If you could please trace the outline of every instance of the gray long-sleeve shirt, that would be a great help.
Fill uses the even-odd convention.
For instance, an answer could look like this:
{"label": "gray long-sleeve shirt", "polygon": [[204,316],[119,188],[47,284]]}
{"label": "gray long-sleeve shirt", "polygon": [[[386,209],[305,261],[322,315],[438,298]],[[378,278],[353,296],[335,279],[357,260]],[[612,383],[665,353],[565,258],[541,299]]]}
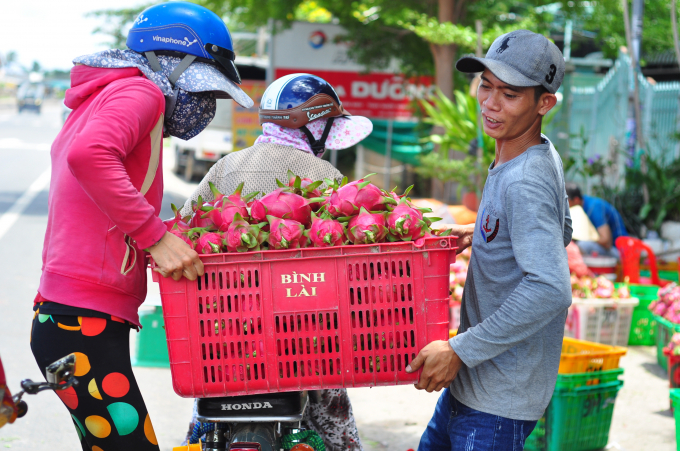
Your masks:
{"label": "gray long-sleeve shirt", "polygon": [[464,294],[459,334],[449,342],[464,364],[451,386],[452,394],[457,400],[474,409],[512,419],[534,421],[541,417],[552,396],[558,371],[567,308],[571,303],[570,277],[565,247],[570,242],[572,230],[561,159],[550,142],[544,137],[543,144],[531,147],[515,159],[491,169],[485,186],[473,237],[472,252]]}

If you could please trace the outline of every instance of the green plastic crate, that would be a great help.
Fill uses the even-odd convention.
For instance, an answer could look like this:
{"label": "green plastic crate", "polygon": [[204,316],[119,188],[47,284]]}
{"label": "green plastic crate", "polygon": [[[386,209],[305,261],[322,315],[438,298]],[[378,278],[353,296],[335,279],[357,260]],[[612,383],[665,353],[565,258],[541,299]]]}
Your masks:
{"label": "green plastic crate", "polygon": [[655,338],[656,338],[657,354],[657,363],[667,372],[668,370],[667,359],[662,350],[667,346],[674,332],[680,332],[680,324],[674,324],[662,317],[657,315],[652,315],[657,324]]}
{"label": "green plastic crate", "polygon": [[536,426],[530,435],[525,441],[524,451],[543,451],[545,448],[545,416],[538,421]]}
{"label": "green plastic crate", "polygon": [[[556,394],[562,395],[566,392],[573,391],[581,387],[589,387],[596,388],[604,384],[616,383],[618,379],[625,371],[620,368],[610,370],[585,373],[565,374],[559,374],[556,383]],[[535,428],[529,437],[527,437],[525,444],[525,451],[544,451],[546,448],[546,419],[545,415],[538,422]]]}
{"label": "green plastic crate", "polygon": [[633,284],[629,284],[628,287],[632,297],[640,298],[641,304],[643,300],[649,300],[650,302],[657,299],[658,295],[659,287],[655,285]]}
{"label": "green plastic crate", "polygon": [[546,451],[582,451],[600,449],[607,446],[616,396],[623,385],[621,380],[608,383],[590,386],[584,386],[569,390],[556,390],[546,412]]}
{"label": "green plastic crate", "polygon": [[136,339],[135,352],[132,361],[133,366],[150,367],[155,367],[170,368],[169,359],[162,311],[162,307],[158,306],[152,310],[140,311],[140,323],[142,327]]}
{"label": "green plastic crate", "polygon": [[585,386],[592,386],[614,382],[618,381],[618,379],[625,371],[621,368],[616,369],[583,373],[565,374],[558,374],[556,385],[556,390],[562,391],[571,390]]}
{"label": "green plastic crate", "polygon": [[[668,280],[672,282],[679,282],[679,275],[678,271],[658,271],[658,275],[660,279],[664,280]],[[640,271],[640,276],[642,277],[651,278],[651,271]]]}
{"label": "green plastic crate", "polygon": [[675,424],[676,430],[676,447],[677,451],[680,451],[680,388],[675,389],[671,389],[670,392],[671,405],[672,405],[674,413]]}
{"label": "green plastic crate", "polygon": [[[655,346],[655,336],[656,324],[651,313],[648,308],[649,304],[658,299],[658,293],[659,287],[655,285],[629,284],[628,286],[631,296],[639,299],[639,305],[635,307],[633,311],[631,325],[628,342],[628,346]],[[618,287],[625,284],[614,284]]]}
{"label": "green plastic crate", "polygon": [[641,300],[641,305],[637,306],[633,311],[630,333],[628,343],[629,346],[654,346],[657,323],[654,318],[654,316],[647,307],[649,303],[643,307]]}

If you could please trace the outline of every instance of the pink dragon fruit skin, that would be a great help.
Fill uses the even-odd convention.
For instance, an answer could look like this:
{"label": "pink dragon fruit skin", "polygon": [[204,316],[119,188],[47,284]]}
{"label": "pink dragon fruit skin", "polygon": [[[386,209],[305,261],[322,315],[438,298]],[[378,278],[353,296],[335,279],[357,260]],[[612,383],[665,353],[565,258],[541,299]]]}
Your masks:
{"label": "pink dragon fruit skin", "polygon": [[265,218],[268,220],[270,227],[269,235],[267,239],[271,249],[279,250],[284,249],[293,249],[306,247],[309,240],[305,230],[304,225],[297,221],[289,219],[282,219],[269,215]]}
{"label": "pink dragon fruit skin", "polygon": [[[300,178],[300,188],[305,191],[307,190],[310,185],[320,185],[320,182],[315,182],[309,178]],[[322,193],[317,186],[306,192],[307,195],[308,196],[303,195],[303,197],[316,198],[321,197]],[[292,188],[296,188],[296,180],[298,177],[290,171],[289,173],[288,187]]]}
{"label": "pink dragon fruit skin", "polygon": [[245,198],[242,198],[241,195],[244,183],[240,184],[232,195],[227,196],[219,192],[212,182],[209,182],[210,187],[216,199],[213,206],[204,206],[201,210],[205,212],[201,217],[212,221],[216,229],[222,232],[227,231],[237,213],[243,218],[248,218],[248,213],[246,200],[257,193],[253,193]]}
{"label": "pink dragon fruit skin", "polygon": [[267,216],[271,216],[283,219],[288,219],[296,221],[302,224],[306,227],[310,225],[311,221],[311,211],[310,201],[317,199],[306,199],[299,195],[292,193],[286,191],[286,188],[280,188],[253,202],[251,210],[251,215],[254,220],[259,222],[263,222],[267,221]]}
{"label": "pink dragon fruit skin", "polygon": [[370,244],[382,242],[388,231],[386,226],[385,213],[369,213],[363,206],[360,211],[359,215],[352,217],[349,222],[347,228],[347,234],[351,242],[355,244]]}
{"label": "pink dragon fruit skin", "polygon": [[189,233],[191,229],[184,230],[180,229],[176,223],[170,231],[169,229],[169,232],[180,238],[184,241],[194,250],[195,244],[189,236]]}
{"label": "pink dragon fruit skin", "polygon": [[209,218],[204,218],[202,209],[205,205],[202,196],[199,196],[197,201],[192,202],[192,209],[194,213],[190,222],[190,226],[193,228],[207,228],[205,229],[215,228],[214,222]]}
{"label": "pink dragon fruit skin", "polygon": [[335,217],[346,217],[355,215],[362,207],[369,211],[384,210],[386,204],[397,204],[397,201],[390,197],[385,196],[379,188],[362,179],[358,181],[352,182],[333,190],[330,196],[324,204],[328,212]]}
{"label": "pink dragon fruit skin", "polygon": [[259,251],[262,244],[267,239],[269,234],[261,230],[268,223],[263,223],[256,225],[251,225],[237,212],[233,221],[225,234],[224,242],[229,252],[238,252]]}
{"label": "pink dragon fruit skin", "polygon": [[427,224],[423,219],[423,214],[418,210],[410,206],[406,200],[402,199],[398,205],[387,215],[387,225],[389,230],[389,234],[388,238],[395,241],[399,240],[408,241],[413,241],[426,235],[429,230]]}
{"label": "pink dragon fruit skin", "polygon": [[171,231],[176,224],[180,231],[187,231],[191,228],[186,221],[191,219],[190,217],[184,218],[181,215],[181,211],[173,204],[171,204],[171,207],[175,216],[171,219],[163,221],[166,226],[168,231]]}
{"label": "pink dragon fruit skin", "polygon": [[308,233],[310,241],[313,243],[314,247],[324,247],[339,246],[345,244],[347,241],[345,225],[333,219],[325,214],[321,217],[312,214],[312,224]]}
{"label": "pink dragon fruit skin", "polygon": [[222,235],[214,232],[205,232],[200,235],[197,241],[196,246],[196,251],[201,254],[213,254],[220,253],[222,245],[223,239]]}

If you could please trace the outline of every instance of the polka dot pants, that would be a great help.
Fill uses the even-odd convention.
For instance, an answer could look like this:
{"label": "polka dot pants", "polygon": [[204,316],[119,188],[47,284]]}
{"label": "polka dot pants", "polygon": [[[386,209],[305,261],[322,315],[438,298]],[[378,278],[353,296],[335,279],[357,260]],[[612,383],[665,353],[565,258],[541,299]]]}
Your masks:
{"label": "polka dot pants", "polygon": [[75,375],[79,382],[79,386],[56,392],[68,410],[84,451],[158,451],[159,447],[149,415],[133,374],[130,361],[129,344],[130,324],[116,317],[98,318],[40,314],[36,312],[31,331],[31,348],[38,365],[44,376],[46,367],[51,363],[71,353],[76,353]]}

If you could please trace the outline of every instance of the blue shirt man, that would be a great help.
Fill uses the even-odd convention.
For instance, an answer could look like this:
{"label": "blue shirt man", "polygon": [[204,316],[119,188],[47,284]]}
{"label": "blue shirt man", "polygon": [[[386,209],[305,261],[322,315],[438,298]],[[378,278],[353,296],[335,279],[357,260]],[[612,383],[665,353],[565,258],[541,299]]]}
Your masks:
{"label": "blue shirt man", "polygon": [[569,199],[569,206],[580,205],[583,209],[590,220],[597,230],[601,238],[597,241],[582,241],[578,242],[579,247],[584,255],[591,255],[594,253],[601,256],[608,256],[619,257],[618,252],[615,246],[616,239],[621,236],[629,236],[621,216],[615,208],[611,204],[604,200],[596,197],[582,195],[579,187],[575,184],[571,183],[567,183],[566,188]]}

